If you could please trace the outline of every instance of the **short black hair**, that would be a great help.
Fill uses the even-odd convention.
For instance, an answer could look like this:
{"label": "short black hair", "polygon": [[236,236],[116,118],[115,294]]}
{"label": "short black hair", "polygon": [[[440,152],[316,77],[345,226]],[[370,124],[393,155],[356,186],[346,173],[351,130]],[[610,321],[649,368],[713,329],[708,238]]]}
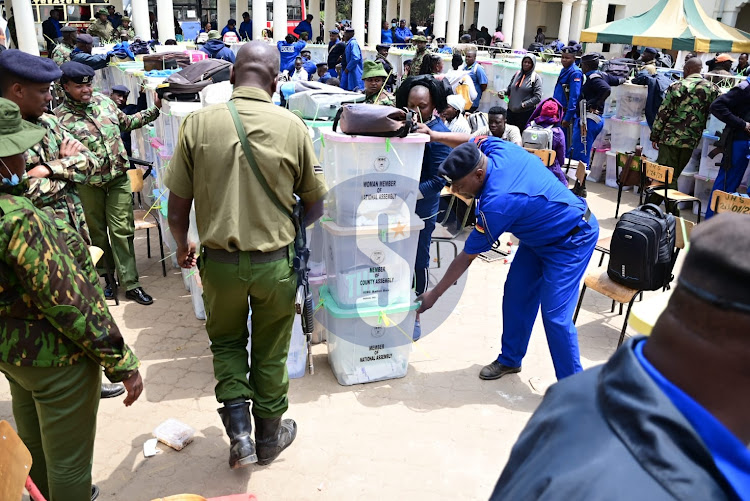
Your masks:
{"label": "short black hair", "polygon": [[307,20],[311,20],[315,17],[311,14],[307,14],[306,18]]}
{"label": "short black hair", "polygon": [[499,106],[495,106],[491,108],[490,108],[488,112],[488,115],[501,115],[504,117],[508,116],[507,115],[507,109],[503,107]]}
{"label": "short black hair", "polygon": [[458,69],[463,63],[463,57],[458,53],[454,53],[452,57],[452,63],[451,63],[454,70]]}
{"label": "short black hair", "polygon": [[249,18],[249,12],[244,12],[242,15],[242,17],[248,16]]}

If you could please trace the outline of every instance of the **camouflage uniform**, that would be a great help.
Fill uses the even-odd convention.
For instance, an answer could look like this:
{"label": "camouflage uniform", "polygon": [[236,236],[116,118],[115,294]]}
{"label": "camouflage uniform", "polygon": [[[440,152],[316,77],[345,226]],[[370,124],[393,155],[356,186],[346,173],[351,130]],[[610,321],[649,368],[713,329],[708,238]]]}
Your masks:
{"label": "camouflage uniform", "polygon": [[129,167],[129,161],[120,133],[139,128],[155,120],[159,114],[159,109],[155,106],[133,115],[127,115],[117,108],[114,102],[100,93],[95,93],[88,104],[73,101],[67,97],[64,103],[55,110],[61,124],[83,143],[100,161],[97,168],[93,169],[86,184],[79,187],[79,193],[93,244],[103,249],[105,254],[100,267],[102,274],[108,266],[116,269],[122,285],[129,291],[139,287],[133,244],[134,226],[129,179],[125,174]]}
{"label": "camouflage uniform", "polygon": [[66,62],[71,60],[71,53],[74,47],[66,45],[65,43],[57,44],[52,53],[52,58],[55,63],[59,66]]}
{"label": "camouflage uniform", "polygon": [[103,23],[100,19],[97,19],[88,26],[87,32],[89,35],[99,37],[101,40],[106,42],[111,40],[116,32],[114,28],[111,23],[107,21]]}
{"label": "camouflage uniform", "polygon": [[425,56],[431,52],[426,49],[422,52],[417,52],[412,60],[411,67],[409,74],[409,76],[418,76],[420,72],[421,66]]}
{"label": "camouflage uniform", "polygon": [[396,100],[391,94],[384,90],[380,94],[378,99],[378,94],[374,94],[366,97],[365,101],[363,101],[367,104],[376,104],[388,106],[395,106]]}
{"label": "camouflage uniform", "polygon": [[0,369],[9,381],[14,416],[20,436],[31,452],[33,460],[30,475],[46,499],[89,499],[91,492],[91,471],[101,379],[101,365],[110,381],[124,381],[136,372],[140,363],[124,341],[108,309],[85,243],[75,231],[59,219],[52,219],[22,195],[25,187],[26,177],[21,185],[3,188],[0,197],[0,291]]}
{"label": "camouflage uniform", "polygon": [[[703,78],[697,73],[672,84],[667,90],[654,122],[650,137],[651,141],[659,144],[657,163],[674,168],[674,175],[668,188],[676,190],[678,178],[689,161],[694,150],[699,144],[708,119],[710,105],[719,95],[719,90],[714,84]],[[662,197],[653,195],[648,198],[649,203],[661,203]],[[669,211],[679,216],[676,204],[671,204]]]}
{"label": "camouflage uniform", "polygon": [[66,139],[73,139],[73,136],[60,126],[58,119],[53,115],[46,114],[39,118],[36,124],[46,128],[47,132],[42,141],[24,153],[27,171],[41,164],[48,166],[53,173],[47,178],[30,178],[29,187],[25,195],[39,208],[49,207],[53,211],[55,216],[67,222],[80,233],[86,243],[91,244],[82,206],[76,185],[86,183],[91,172],[97,169],[99,164],[97,157],[87,150],[72,156],[60,158],[59,153],[61,143]]}
{"label": "camouflage uniform", "polygon": [[128,41],[133,41],[135,38],[135,31],[134,29],[131,25],[127,28],[123,27],[125,26],[119,25],[116,30],[120,39],[123,35],[127,35],[128,39]]}

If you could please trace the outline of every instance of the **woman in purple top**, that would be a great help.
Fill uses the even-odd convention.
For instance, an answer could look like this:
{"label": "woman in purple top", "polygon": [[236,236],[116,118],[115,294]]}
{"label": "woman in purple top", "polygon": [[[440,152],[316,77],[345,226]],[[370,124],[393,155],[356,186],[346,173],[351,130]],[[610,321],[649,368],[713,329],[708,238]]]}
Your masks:
{"label": "woman in purple top", "polygon": [[552,166],[548,167],[557,178],[567,187],[569,182],[562,170],[561,166],[565,159],[566,145],[565,134],[560,124],[564,114],[564,109],[560,102],[553,98],[548,98],[540,103],[536,108],[532,114],[526,127],[532,127],[532,123],[545,128],[552,127],[553,135],[552,149],[556,152],[556,157]]}

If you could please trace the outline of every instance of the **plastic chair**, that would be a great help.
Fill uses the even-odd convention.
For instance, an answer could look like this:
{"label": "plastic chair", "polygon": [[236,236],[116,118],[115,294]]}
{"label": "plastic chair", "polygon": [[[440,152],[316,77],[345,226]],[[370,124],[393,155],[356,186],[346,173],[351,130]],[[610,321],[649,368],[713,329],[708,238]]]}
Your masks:
{"label": "plastic chair", "polygon": [[[436,230],[442,230],[438,233],[433,233],[431,241],[436,244],[437,262],[436,268],[441,268],[441,259],[440,244],[448,244],[453,247],[454,259],[458,256],[458,249],[455,240],[461,233],[465,227],[470,216],[474,205],[474,199],[467,199],[451,193],[449,203],[442,220],[437,223]],[[454,206],[457,206],[459,200],[466,204],[466,208],[461,222],[454,231],[448,229],[447,224]],[[450,193],[449,188],[444,188],[442,192],[442,196],[446,196]]]}
{"label": "plastic chair", "polygon": [[[146,230],[147,240],[147,255],[150,260],[151,256],[151,248],[150,229],[156,228],[158,232],[163,276],[167,276],[162,230],[155,210],[147,210],[143,208],[142,201],[141,192],[143,188],[144,171],[137,167],[127,170],[131,185],[131,191],[133,194],[133,203],[134,207],[133,212],[134,217],[135,231]],[[152,164],[147,162],[137,161],[140,165],[148,165],[147,173],[151,173]],[[135,203],[135,195],[138,195],[138,204]],[[131,166],[134,164],[133,159],[131,159]]]}
{"label": "plastic chair", "polygon": [[712,198],[710,203],[714,211],[717,214],[725,212],[734,212],[736,213],[750,215],[750,198],[746,198],[719,190],[713,192]]}
{"label": "plastic chair", "polygon": [[32,456],[28,449],[15,431],[7,421],[3,420],[0,424],[0,500],[18,500],[22,499],[24,487],[29,494],[32,501],[46,501],[43,497],[29,475],[32,464]]}
{"label": "plastic chair", "polygon": [[[580,310],[585,293],[588,288],[592,289],[613,300],[611,313],[614,313],[615,302],[620,303],[620,314],[622,314],[622,307],[625,303],[629,304],[627,310],[617,346],[619,348],[623,341],[633,303],[637,296],[643,291],[625,286],[614,281],[609,277],[605,268],[600,267],[586,275],[574,316],[573,321],[575,325]],[[676,239],[674,253],[674,259],[676,259],[680,249],[684,248],[690,233],[695,223],[678,218],[676,218]]]}
{"label": "plastic chair", "polygon": [[668,205],[671,200],[676,203],[683,202],[690,202],[698,204],[698,211],[697,222],[699,223],[701,219],[701,207],[702,203],[700,199],[694,196],[683,193],[677,190],[667,188],[672,181],[674,173],[674,168],[661,165],[644,159],[642,162],[642,169],[646,177],[656,182],[646,188],[646,194],[661,194],[657,192],[663,189],[663,196],[666,210],[668,210]]}

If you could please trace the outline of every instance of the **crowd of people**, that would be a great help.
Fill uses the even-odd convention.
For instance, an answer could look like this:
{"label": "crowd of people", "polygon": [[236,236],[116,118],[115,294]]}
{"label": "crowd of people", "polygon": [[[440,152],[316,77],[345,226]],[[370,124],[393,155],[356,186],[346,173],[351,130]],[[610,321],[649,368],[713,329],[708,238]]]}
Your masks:
{"label": "crowd of people", "polygon": [[[627,78],[602,70],[600,54],[581,54],[577,44],[560,47],[562,68],[552,96],[544,96],[534,54],[523,55],[520,68],[498,94],[506,105],[476,113],[489,79],[477,60],[477,44],[486,34],[474,26],[451,51],[451,69],[444,73],[441,46],[430,48],[429,33],[414,33],[404,20],[383,24],[382,39],[416,48],[400,79],[388,59],[389,43],[378,44],[376,58],[366,61],[352,26],[330,30],[327,61],[314,64],[306,43],[315,35],[311,16],[276,46],[253,40],[233,53],[226,41],[252,38],[252,21],[246,12],[239,27],[232,18],[221,31],[207,24],[204,53],[233,63],[230,80],[234,87],[230,104],[206,107],[186,117],[163,182],[169,189],[168,212],[180,267],[200,266],[220,417],[230,441],[229,467],[271,463],[296,439],[297,423],[283,417],[288,408],[286,361],[295,313],[296,277],[294,272],[295,196],[304,207],[305,226],[320,218],[326,187],[307,129],[295,114],[271,102],[281,80],[316,81],[364,94],[364,103],[410,109],[417,116],[417,131],[429,136],[420,170],[416,215],[423,221],[413,271],[420,316],[431,309],[480,254],[491,249],[502,233],[512,232],[520,241],[504,287],[502,345],[498,356],[478,372],[481,379],[492,380],[520,372],[539,309],[559,385],[553,388],[519,440],[492,499],[525,498],[547,492],[578,492],[582,484],[564,455],[572,450],[603,471],[585,484],[602,490],[623,473],[604,472],[601,461],[622,461],[644,496],[706,493],[706,500],[745,496],[750,478],[746,408],[726,410],[728,393],[718,384],[700,384],[688,375],[695,364],[706,363],[729,378],[745,381],[750,346],[730,328],[747,320],[750,304],[744,285],[750,270],[734,257],[748,237],[735,234],[749,223],[722,215],[700,227],[669,307],[650,340],[631,339],[606,366],[583,373],[573,318],[579,287],[599,237],[599,226],[585,199],[571,192],[561,166],[567,157],[587,163],[603,124],[604,104],[613,87]],[[93,36],[110,39],[115,30],[130,27],[106,9],[84,35],[49,22],[58,40],[47,59],[8,49],[0,55],[0,222],[2,226],[0,276],[8,307],[0,310],[0,369],[9,381],[18,431],[35,459],[30,475],[48,500],[96,498],[91,469],[99,398],[126,393],[125,406],[137,400],[143,388],[137,357],[125,343],[106,305],[121,285],[128,299],[145,306],[154,302],[141,286],[135,258],[128,133],[157,119],[162,103],[127,105],[129,89],[112,87],[110,97],[93,90],[95,70],[105,67],[111,55],[92,55]],[[701,136],[709,112],[727,125],[729,146],[716,187],[735,192],[743,176],[750,151],[750,78],[720,97],[717,87],[703,76],[701,59],[689,58],[681,79],[668,87],[654,117],[650,140],[659,151],[658,163],[674,167],[676,181]],[[454,194],[479,201],[474,229],[438,284],[429,290],[430,243],[445,186]],[[556,160],[548,166],[522,148],[526,128],[550,129]],[[575,419],[587,421],[586,431],[607,442],[597,447],[591,439],[563,433],[539,448],[550,427],[569,428]],[[677,467],[683,482],[661,481],[666,456]],[[191,209],[194,205],[201,250],[187,240]],[[637,418],[634,426],[596,401],[601,398]],[[639,70],[648,71],[657,51],[647,48],[637,57]],[[87,251],[91,244],[105,251],[96,267]],[[247,315],[252,308],[252,342],[249,365]],[[627,453],[645,444],[656,444],[648,454]],[[695,312],[684,322],[676,313],[687,308]],[[718,55],[715,63],[735,62],[727,55]],[[52,88],[61,100],[51,111]],[[718,278],[705,271],[716,265],[722,272]],[[418,316],[413,337],[420,338],[421,324]],[[619,427],[633,427],[638,433],[619,433]],[[673,348],[685,357],[674,363]],[[101,384],[102,370],[112,384]],[[722,365],[730,349],[734,360]],[[631,394],[644,397],[636,406]]]}

